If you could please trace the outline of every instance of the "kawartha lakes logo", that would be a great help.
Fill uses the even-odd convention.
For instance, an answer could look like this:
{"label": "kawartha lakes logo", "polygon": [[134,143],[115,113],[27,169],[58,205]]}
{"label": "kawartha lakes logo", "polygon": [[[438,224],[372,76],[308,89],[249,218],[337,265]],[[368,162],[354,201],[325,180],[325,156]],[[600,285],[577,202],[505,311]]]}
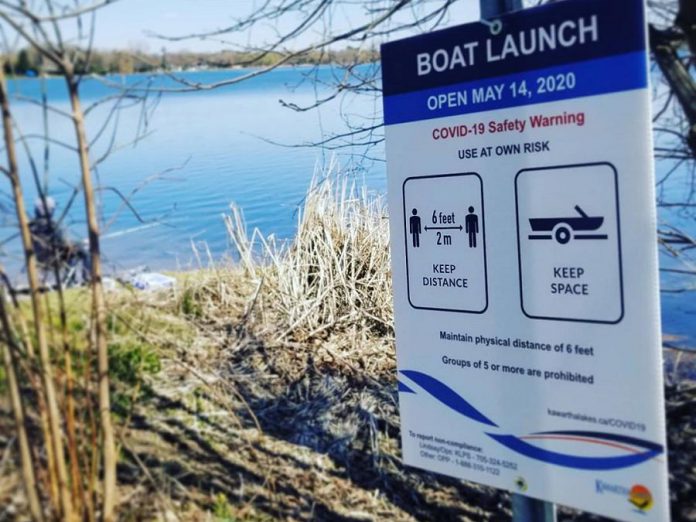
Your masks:
{"label": "kawartha lakes logo", "polygon": [[644,513],[648,511],[653,507],[654,501],[651,491],[645,486],[640,484],[634,484],[631,488],[621,485],[607,482],[597,479],[595,482],[595,489],[598,494],[617,494],[625,497],[629,503],[635,507],[638,512]]}
{"label": "kawartha lakes logo", "polygon": [[648,511],[653,505],[653,498],[651,492],[647,487],[638,484],[632,487],[629,494],[629,502],[642,512]]}

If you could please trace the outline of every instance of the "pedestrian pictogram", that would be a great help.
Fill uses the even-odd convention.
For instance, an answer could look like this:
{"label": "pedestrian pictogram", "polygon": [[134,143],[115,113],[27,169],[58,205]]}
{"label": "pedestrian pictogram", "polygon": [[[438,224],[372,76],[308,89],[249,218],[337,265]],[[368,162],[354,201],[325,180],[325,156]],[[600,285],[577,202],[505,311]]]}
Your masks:
{"label": "pedestrian pictogram", "polygon": [[473,206],[470,206],[468,210],[469,213],[466,217],[466,232],[468,233],[469,241],[469,248],[477,248],[477,236],[479,232],[478,216],[474,212],[475,210]]}
{"label": "pedestrian pictogram", "polygon": [[412,211],[412,215],[409,220],[410,224],[410,233],[412,237],[412,243],[414,248],[420,248],[420,235],[422,231],[421,226],[421,220],[418,215],[417,209],[414,208]]}

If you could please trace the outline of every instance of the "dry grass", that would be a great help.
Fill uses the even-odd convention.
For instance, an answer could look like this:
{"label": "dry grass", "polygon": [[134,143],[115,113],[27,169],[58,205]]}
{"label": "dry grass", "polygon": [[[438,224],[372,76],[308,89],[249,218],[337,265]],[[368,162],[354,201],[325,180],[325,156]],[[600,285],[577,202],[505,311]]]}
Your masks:
{"label": "dry grass", "polygon": [[257,231],[248,237],[241,209],[233,206],[231,215],[224,217],[228,232],[240,256],[240,263],[260,288],[258,324],[272,325],[278,340],[290,339],[300,342],[327,337],[331,332],[356,330],[377,336],[392,335],[391,274],[390,270],[388,221],[385,205],[381,198],[368,196],[366,189],[359,190],[348,179],[314,179],[298,217],[297,235],[291,243],[280,246],[274,241],[263,238]]}
{"label": "dry grass", "polygon": [[[191,343],[176,350],[179,357],[162,363],[167,380],[157,383],[156,412],[134,416],[133,438],[149,449],[140,458],[153,472],[177,507],[193,517],[179,498],[195,499],[196,510],[219,512],[221,494],[236,517],[245,519],[408,520],[428,518],[485,520],[499,510],[500,496],[484,488],[404,468],[400,461],[388,228],[384,202],[345,180],[325,178],[313,182],[298,217],[297,235],[291,243],[279,243],[254,231],[248,235],[241,210],[234,207],[224,221],[238,256],[235,262],[181,275],[178,289],[159,305],[173,314],[183,314],[197,331]],[[153,433],[165,440],[180,440],[176,448],[182,459],[166,458],[152,447]]]}

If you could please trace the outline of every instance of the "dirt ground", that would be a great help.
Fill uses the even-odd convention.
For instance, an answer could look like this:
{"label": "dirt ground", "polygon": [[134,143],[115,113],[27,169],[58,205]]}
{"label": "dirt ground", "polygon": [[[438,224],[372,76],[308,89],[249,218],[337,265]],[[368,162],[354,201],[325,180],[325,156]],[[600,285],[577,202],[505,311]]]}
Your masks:
{"label": "dirt ground", "polygon": [[[353,521],[364,520],[504,520],[510,517],[509,495],[484,487],[413,469],[401,465],[394,355],[391,341],[346,344],[344,335],[312,345],[269,346],[237,325],[202,325],[207,339],[223,339],[214,358],[206,351],[206,364],[200,364],[193,349],[167,362],[153,387],[156,391],[131,420],[120,475],[134,501],[125,502],[124,519],[144,519],[149,506],[149,516],[185,520],[209,520],[211,515],[223,520],[317,520]],[[693,371],[693,357],[681,357],[675,368],[674,352],[667,355],[669,370],[667,396],[673,521],[696,521],[696,385],[681,376]],[[603,519],[561,508],[558,520],[579,521]]]}
{"label": "dirt ground", "polygon": [[[405,467],[400,462],[395,367],[384,368],[382,373],[354,367],[355,356],[330,340],[316,347],[288,346],[286,350],[270,348],[257,339],[231,334],[220,352],[219,373],[193,374],[180,365],[161,374],[169,377],[149,403],[133,419],[127,458],[120,475],[133,489],[134,498],[141,496],[138,489],[159,495],[153,501],[151,515],[156,518],[158,512],[178,513],[181,520],[206,520],[206,513],[233,520],[504,520],[510,517],[509,496],[496,490]],[[667,386],[673,521],[696,521],[696,386],[683,384]],[[393,350],[390,345],[353,346],[361,355],[365,366]],[[585,521],[603,519],[561,508],[559,520]],[[142,504],[135,502],[132,518],[143,517]]]}
{"label": "dirt ground", "polygon": [[[509,495],[489,488],[406,467],[401,463],[393,339],[340,332],[313,342],[276,344],[248,324],[243,308],[226,320],[211,321],[192,316],[186,319],[193,341],[163,347],[161,371],[149,377],[147,390],[128,418],[121,421],[119,436],[122,456],[118,471],[121,488],[120,519],[182,521],[297,520],[365,521],[370,520],[451,520],[494,521],[510,519]],[[668,352],[666,367],[670,474],[673,521],[696,521],[696,384],[688,378],[694,370],[694,356]],[[21,486],[15,471],[10,413],[4,408],[0,416],[0,521],[25,520]],[[604,520],[560,507],[559,521]]]}

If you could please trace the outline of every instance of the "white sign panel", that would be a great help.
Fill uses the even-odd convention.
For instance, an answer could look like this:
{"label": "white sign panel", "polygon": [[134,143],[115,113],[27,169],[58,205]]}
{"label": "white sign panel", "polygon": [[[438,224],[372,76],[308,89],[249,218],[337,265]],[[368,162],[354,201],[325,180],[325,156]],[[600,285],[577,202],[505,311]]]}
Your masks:
{"label": "white sign panel", "polygon": [[493,30],[490,23],[476,23],[387,44],[382,49],[383,82],[399,385],[404,460],[411,465],[624,520],[669,520],[659,312],[655,213],[644,5],[642,0],[570,0],[501,17],[502,31]]}

